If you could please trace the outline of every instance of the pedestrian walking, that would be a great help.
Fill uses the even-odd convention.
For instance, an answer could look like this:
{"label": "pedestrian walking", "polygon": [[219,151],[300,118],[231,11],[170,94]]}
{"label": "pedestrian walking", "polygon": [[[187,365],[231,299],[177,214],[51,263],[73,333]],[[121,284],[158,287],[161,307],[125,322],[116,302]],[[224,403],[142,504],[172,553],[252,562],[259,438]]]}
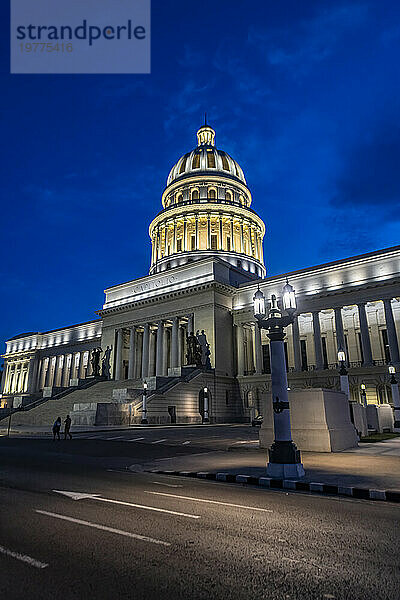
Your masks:
{"label": "pedestrian walking", "polygon": [[69,414],[68,414],[64,422],[65,427],[64,432],[64,438],[66,441],[67,437],[68,435],[70,440],[71,438],[72,440],[72,436],[70,432],[71,425],[72,421]]}
{"label": "pedestrian walking", "polygon": [[61,420],[61,417],[57,417],[56,421],[55,421],[52,429],[53,433],[53,441],[55,441],[57,435],[59,441],[60,439]]}

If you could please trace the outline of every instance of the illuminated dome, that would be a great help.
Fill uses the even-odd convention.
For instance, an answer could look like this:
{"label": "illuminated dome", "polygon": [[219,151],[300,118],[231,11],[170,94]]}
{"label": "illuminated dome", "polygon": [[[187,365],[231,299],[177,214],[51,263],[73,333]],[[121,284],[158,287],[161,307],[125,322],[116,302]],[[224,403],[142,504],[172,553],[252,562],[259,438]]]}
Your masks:
{"label": "illuminated dome", "polygon": [[215,148],[215,131],[206,122],[197,132],[198,146],[193,150],[183,155],[171,169],[161,199],[163,209],[158,213],[149,226],[149,233],[152,244],[152,252],[150,273],[160,273],[191,262],[209,258],[222,259],[250,278],[265,277],[262,246],[265,233],[265,224],[251,207],[252,197],[242,170],[238,163],[225,152]]}
{"label": "illuminated dome", "polygon": [[243,171],[238,163],[227,153],[215,147],[215,132],[209,125],[205,124],[197,131],[198,146],[192,151],[187,153],[178,160],[172,168],[167,179],[167,186],[176,180],[193,174],[206,173],[211,174],[220,173],[226,176],[231,176],[240,181],[246,185],[246,181]]}

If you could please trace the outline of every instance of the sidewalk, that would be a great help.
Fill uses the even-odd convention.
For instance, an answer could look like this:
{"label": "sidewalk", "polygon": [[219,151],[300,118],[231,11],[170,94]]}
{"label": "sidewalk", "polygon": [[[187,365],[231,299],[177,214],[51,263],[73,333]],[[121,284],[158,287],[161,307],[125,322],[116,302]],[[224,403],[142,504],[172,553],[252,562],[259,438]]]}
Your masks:
{"label": "sidewalk", "polygon": [[[400,491],[400,437],[390,440],[374,443],[363,443],[359,448],[344,452],[330,453],[302,452],[302,460],[306,474],[304,482],[315,482],[331,485],[345,487]],[[233,452],[217,451],[195,455],[181,456],[141,465],[131,465],[130,470],[150,470],[204,472],[215,473],[226,473],[238,475],[247,475],[255,477],[266,477],[267,452],[263,450],[244,451],[240,450]]]}

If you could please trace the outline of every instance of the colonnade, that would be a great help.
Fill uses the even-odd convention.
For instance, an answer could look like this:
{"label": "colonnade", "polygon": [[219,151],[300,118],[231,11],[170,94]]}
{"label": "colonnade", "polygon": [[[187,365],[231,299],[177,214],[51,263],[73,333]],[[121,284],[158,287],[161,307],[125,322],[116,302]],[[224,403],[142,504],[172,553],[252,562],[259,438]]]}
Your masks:
{"label": "colonnade", "polygon": [[5,372],[3,378],[3,394],[33,393],[47,387],[69,387],[71,379],[82,379],[91,374],[90,353],[87,349],[86,351],[68,353],[39,358],[35,356],[25,359],[17,359],[5,362]]}
{"label": "colonnade", "polygon": [[[345,350],[349,367],[370,367],[390,362],[394,365],[400,365],[399,342],[393,312],[392,298],[387,298],[375,303],[379,303],[380,319],[373,324],[369,322],[366,306],[369,302],[361,302],[354,305],[339,306],[331,309],[316,310],[309,313],[302,313],[302,316],[307,318],[310,335],[300,331],[299,323],[300,315],[296,316],[292,326],[287,329],[286,350],[289,371],[320,370],[337,367],[337,349]],[[263,348],[259,328],[253,323],[240,323],[236,325],[237,371],[240,376],[254,373],[259,374],[266,371],[269,365],[264,365],[266,353]],[[321,332],[321,312],[331,314],[331,328]],[[343,311],[355,307],[352,313],[352,327],[344,327]],[[349,337],[355,338],[350,344]]]}
{"label": "colonnade", "polygon": [[262,248],[263,232],[260,226],[256,221],[241,215],[235,215],[229,211],[219,210],[208,210],[200,211],[195,214],[166,217],[155,226],[151,232],[152,244],[152,265],[165,256],[173,255],[179,252],[202,250],[222,250],[241,253],[263,262],[263,252]]}
{"label": "colonnade", "polygon": [[[185,364],[186,346],[186,336],[194,330],[194,315],[190,314],[183,317],[177,316],[144,323],[139,325],[133,325],[128,328],[118,328],[115,333],[115,365],[114,380],[146,378],[152,376],[168,376],[168,368],[176,368]],[[129,337],[128,348],[126,342]]]}

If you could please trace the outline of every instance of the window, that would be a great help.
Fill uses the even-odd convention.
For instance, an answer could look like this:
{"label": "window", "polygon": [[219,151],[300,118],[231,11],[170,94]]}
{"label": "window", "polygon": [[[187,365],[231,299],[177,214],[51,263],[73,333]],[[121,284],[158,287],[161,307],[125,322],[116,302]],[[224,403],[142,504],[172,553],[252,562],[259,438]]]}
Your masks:
{"label": "window", "polygon": [[231,240],[229,236],[228,236],[226,240],[226,247],[227,251],[230,251],[231,249]]}
{"label": "window", "polygon": [[387,364],[391,362],[390,349],[388,339],[387,331],[388,330],[385,329],[381,330],[382,341],[384,353],[384,357],[385,361]]}
{"label": "window", "polygon": [[226,200],[230,202],[232,201],[232,192],[229,190],[227,190],[225,196]]}
{"label": "window", "polygon": [[195,235],[191,235],[191,250],[195,250],[196,248],[196,237]]}
{"label": "window", "polygon": [[179,193],[178,195],[177,193],[176,200],[177,203],[181,203],[183,201],[183,197],[182,193]]}
{"label": "window", "polygon": [[328,364],[327,349],[326,338],[324,337],[321,338],[322,346],[323,364],[323,368],[326,369],[328,369]]}
{"label": "window", "polygon": [[182,250],[182,239],[178,239],[177,242],[177,252],[181,252]]}
{"label": "window", "polygon": [[240,205],[244,206],[245,204],[244,198],[241,194],[239,197],[239,199]]}
{"label": "window", "polygon": [[167,254],[170,255],[171,254],[171,250],[170,245],[168,245],[167,250]]}
{"label": "window", "polygon": [[284,343],[284,353],[285,357],[286,371],[288,371],[288,363],[289,365],[288,356],[288,345],[286,341]]}
{"label": "window", "polygon": [[208,150],[207,153],[207,164],[208,168],[215,168],[215,156],[213,150]]}
{"label": "window", "polygon": [[223,169],[227,171],[229,171],[229,164],[226,155],[223,153],[221,153],[222,163]]}
{"label": "window", "polygon": [[196,169],[200,167],[200,154],[198,151],[194,156],[192,162],[192,169]]}
{"label": "window", "polygon": [[193,190],[191,196],[192,200],[196,200],[199,199],[199,191],[197,190]]}
{"label": "window", "polygon": [[216,190],[212,188],[211,187],[208,191],[208,198],[213,199],[217,198],[216,197]]}
{"label": "window", "polygon": [[184,156],[179,170],[179,174],[183,173],[184,172],[186,168],[187,156]]}
{"label": "window", "polygon": [[361,362],[364,363],[364,357],[363,353],[362,342],[361,334],[359,331],[357,334],[359,350],[360,354]]}
{"label": "window", "polygon": [[270,361],[270,351],[269,344],[264,344],[263,346],[262,344],[263,364],[263,372],[267,374],[271,372]]}
{"label": "window", "polygon": [[307,353],[306,340],[302,339],[304,340],[300,340],[301,360],[301,367],[303,371],[307,371],[308,369]]}
{"label": "window", "polygon": [[211,235],[211,249],[213,250],[217,250],[217,235]]}

